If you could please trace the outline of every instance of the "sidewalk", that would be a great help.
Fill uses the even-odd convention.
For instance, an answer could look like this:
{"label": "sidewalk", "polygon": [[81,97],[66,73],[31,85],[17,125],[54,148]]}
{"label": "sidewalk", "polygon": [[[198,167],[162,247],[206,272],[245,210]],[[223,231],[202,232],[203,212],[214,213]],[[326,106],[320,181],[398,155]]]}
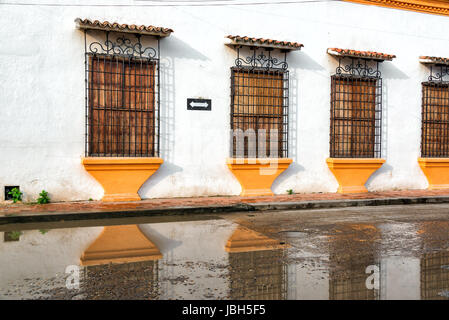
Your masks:
{"label": "sidewalk", "polygon": [[359,194],[348,194],[326,193],[281,195],[256,197],[242,197],[236,196],[222,197],[173,198],[157,199],[149,199],[136,202],[109,202],[93,201],[61,202],[42,205],[21,203],[16,204],[6,203],[0,204],[0,224],[69,220],[96,219],[145,216],[151,215],[186,214],[196,214],[247,211],[278,210],[291,210],[361,206],[435,203],[449,203],[449,191],[409,190],[405,191],[374,192]]}

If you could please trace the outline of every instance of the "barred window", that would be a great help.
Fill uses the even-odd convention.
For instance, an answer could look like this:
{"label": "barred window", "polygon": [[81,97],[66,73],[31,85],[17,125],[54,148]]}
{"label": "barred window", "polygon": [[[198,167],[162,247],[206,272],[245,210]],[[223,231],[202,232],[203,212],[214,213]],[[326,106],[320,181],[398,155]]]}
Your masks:
{"label": "barred window", "polygon": [[449,83],[443,81],[439,82],[430,81],[422,83],[422,129],[421,152],[422,157],[449,157]]}
{"label": "barred window", "polygon": [[229,277],[231,278],[229,291],[230,299],[241,300],[260,300],[264,299],[269,300],[283,300],[287,298],[287,266],[282,261],[286,252],[282,249],[242,252],[229,252],[229,263],[230,267]]}
{"label": "barred window", "polygon": [[381,154],[381,86],[382,86],[380,77],[350,75],[333,75],[331,79],[331,118],[330,141],[330,156],[337,158],[379,158]]}
{"label": "barred window", "polygon": [[142,26],[138,30],[134,28],[129,29],[127,24],[122,24],[121,29],[117,29],[115,25],[104,22],[76,19],[77,27],[84,30],[85,68],[85,156],[100,157],[159,157],[159,110],[160,98],[159,79],[160,70],[159,65],[160,55],[159,38],[168,36],[172,30],[164,28],[155,28],[160,31],[146,33],[149,27]]}
{"label": "barred window", "polygon": [[89,57],[88,104],[88,139],[90,156],[129,156],[138,157],[155,155],[155,63],[144,59],[126,58],[117,56],[93,55]]}
{"label": "barred window", "polygon": [[[268,157],[283,158],[288,156],[288,71],[279,69],[232,67],[231,72],[231,128],[233,135],[232,148],[231,152],[233,157],[241,157],[250,158],[257,157],[264,158]],[[239,136],[238,131],[244,135]]]}
{"label": "barred window", "polygon": [[437,252],[425,253],[421,258],[420,264],[421,274],[421,299],[426,300],[448,300],[449,280],[449,268],[447,267],[449,264],[449,251],[441,251]]}

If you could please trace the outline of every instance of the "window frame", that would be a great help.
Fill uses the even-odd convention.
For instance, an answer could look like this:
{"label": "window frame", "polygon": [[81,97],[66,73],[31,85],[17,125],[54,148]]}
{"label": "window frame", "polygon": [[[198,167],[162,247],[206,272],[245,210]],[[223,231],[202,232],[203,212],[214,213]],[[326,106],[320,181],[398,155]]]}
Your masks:
{"label": "window frame", "polygon": [[[271,55],[272,49],[262,48],[262,51],[257,53],[258,47],[250,48],[253,54],[245,59],[240,57],[240,51],[237,47],[237,54],[236,65],[230,68],[230,85],[231,97],[230,108],[230,127],[231,131],[230,142],[230,156],[233,158],[256,158],[260,159],[277,158],[288,158],[289,112],[289,75],[288,66],[286,62],[286,50],[284,53],[284,60],[279,60]],[[271,86],[267,86],[267,90],[281,90],[281,96],[277,97],[274,95],[263,95],[261,99],[268,98],[280,99],[281,104],[276,104],[282,111],[281,121],[277,124],[281,129],[278,139],[277,154],[273,155],[271,153],[269,141],[270,133],[266,132],[265,138],[267,142],[265,146],[265,156],[259,156],[259,145],[258,130],[264,128],[247,128],[245,131],[249,129],[255,130],[255,150],[248,149],[249,138],[245,137],[247,133],[243,132],[243,152],[237,152],[238,142],[237,144],[238,134],[237,130],[243,128],[236,128],[235,123],[236,118],[240,117],[245,118],[245,115],[235,116],[236,110],[235,98],[238,94],[239,86],[236,82],[236,73],[269,75],[273,74],[281,77],[280,81],[282,82],[280,87]],[[260,107],[264,108],[271,106],[264,103],[252,104],[247,106]],[[248,118],[260,118],[259,114],[255,112],[248,112]],[[253,90],[261,89],[257,85]],[[274,112],[272,119],[276,119],[276,115]],[[274,83],[271,78],[270,83]],[[249,96],[251,97],[259,97],[261,96]],[[267,114],[267,119],[271,119]],[[258,79],[254,76],[253,79]]]}
{"label": "window frame", "polygon": [[[421,157],[426,158],[445,158],[449,157],[449,81],[440,81],[430,80],[422,83],[422,95],[421,118]],[[446,89],[441,91],[443,96],[437,97],[433,97],[428,94],[432,92],[432,90],[437,88]],[[444,108],[446,112],[441,112]],[[435,100],[439,101],[440,105]],[[429,130],[434,133],[429,133]],[[437,110],[434,109],[435,106]]]}
{"label": "window frame", "polygon": [[[358,58],[339,58],[339,64],[336,70],[336,73],[331,76],[330,118],[329,147],[329,153],[331,158],[368,158],[372,159],[381,158],[382,153],[382,78],[379,69],[379,61],[373,61],[376,65],[374,68],[369,60]],[[344,91],[336,91],[336,81],[345,81],[352,87],[358,87],[363,88],[362,83],[375,83],[373,94],[367,94],[373,96],[373,101],[368,101],[363,99],[364,92],[355,95],[351,88],[351,94],[343,94],[343,98],[337,96],[337,93],[347,93]],[[350,121],[352,126],[342,126],[351,128],[351,132],[343,131],[343,134],[338,134],[338,128],[341,128],[335,123],[339,120],[336,114],[340,103],[343,103],[343,111],[347,110],[351,110],[351,116],[346,116],[340,117],[342,121]],[[354,108],[354,104],[359,105],[358,113],[365,113],[369,108],[364,107],[368,104],[373,104],[373,120],[366,118],[355,119],[352,114]],[[338,135],[347,136],[349,140],[349,148],[344,148],[345,142],[339,142]],[[354,121],[359,122],[355,127],[361,129],[359,133],[354,134]],[[346,65],[342,65],[342,59],[349,59],[350,63]],[[372,136],[372,141],[365,141],[365,136]],[[362,123],[370,121],[368,125],[362,125]],[[366,149],[372,144],[371,150]],[[350,84],[355,82],[355,86]],[[372,129],[373,134],[369,134]],[[343,148],[338,147],[343,144]]]}
{"label": "window frame", "polygon": [[[141,41],[142,35],[136,33],[134,42],[129,33],[112,32],[113,38],[108,32],[104,32],[104,41],[87,41],[87,31],[84,29],[85,43],[85,157],[130,157],[134,158],[151,157],[158,157],[160,153],[160,64],[160,56],[159,37],[156,37],[156,47],[144,46]],[[119,63],[123,69],[127,66],[145,65],[152,69],[148,79],[143,81],[149,82],[148,91],[142,92],[137,90],[137,78],[142,78],[142,74],[123,72],[121,81],[123,82],[134,77],[134,97],[135,101],[133,110],[131,102],[126,110],[121,110],[128,114],[128,133],[124,127],[117,127],[116,130],[124,132],[112,136],[111,141],[100,141],[101,137],[95,137],[93,130],[92,108],[95,107],[91,101],[92,77],[94,70],[92,66],[92,59],[98,59],[104,62]],[[147,93],[150,97],[148,104],[140,104],[141,111],[148,107],[151,114],[151,122],[148,126],[143,124],[143,114],[141,114],[140,125],[138,125],[137,113],[136,109],[138,97]],[[104,106],[104,114],[113,117],[118,110],[113,111],[113,104]],[[108,91],[105,75],[103,86],[103,91]],[[99,148],[92,147],[95,143],[103,145],[103,151]],[[112,98],[107,96],[108,92],[104,92],[104,102]],[[122,95],[126,91],[122,85],[121,90]],[[135,113],[132,118],[134,122],[131,126],[131,114]],[[116,131],[111,126],[110,132]],[[128,88],[131,93],[132,84]],[[141,142],[146,139],[145,145]],[[108,123],[102,126],[108,127]],[[146,130],[147,134],[143,134]]]}

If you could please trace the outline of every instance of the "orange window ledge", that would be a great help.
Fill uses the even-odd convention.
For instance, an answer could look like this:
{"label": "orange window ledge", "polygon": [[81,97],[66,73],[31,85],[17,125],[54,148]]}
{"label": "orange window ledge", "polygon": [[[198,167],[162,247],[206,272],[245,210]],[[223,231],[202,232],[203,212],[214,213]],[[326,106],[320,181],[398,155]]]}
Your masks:
{"label": "orange window ledge", "polygon": [[82,163],[84,167],[102,186],[104,190],[104,195],[101,201],[137,201],[141,200],[138,191],[145,181],[157,171],[164,161],[160,158],[154,157],[137,158],[127,157],[87,157],[82,159]]}
{"label": "orange window ledge", "polygon": [[385,159],[375,158],[328,158],[326,161],[329,168],[337,180],[339,184],[337,192],[340,193],[364,193],[369,191],[365,188],[365,184],[369,177],[385,163]]}
{"label": "orange window ledge", "polygon": [[292,159],[284,158],[267,158],[263,159],[257,158],[227,158],[227,165],[242,187],[241,196],[269,196],[273,195],[271,188],[271,186],[276,178],[289,167],[292,162]]}
{"label": "orange window ledge", "polygon": [[418,158],[418,163],[426,177],[428,181],[429,185],[428,190],[440,190],[449,189],[449,158]]}

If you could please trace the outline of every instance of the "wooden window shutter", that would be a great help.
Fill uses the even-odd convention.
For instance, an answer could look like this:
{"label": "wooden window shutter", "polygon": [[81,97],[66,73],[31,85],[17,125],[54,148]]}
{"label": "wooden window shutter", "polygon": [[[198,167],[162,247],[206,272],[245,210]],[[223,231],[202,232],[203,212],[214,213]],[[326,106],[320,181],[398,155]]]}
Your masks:
{"label": "wooden window shutter", "polygon": [[[270,157],[270,137],[272,131],[277,129],[277,155],[274,157],[283,157],[285,149],[284,141],[286,124],[285,121],[286,118],[284,100],[285,81],[283,72],[274,71],[237,69],[232,71],[233,91],[231,117],[231,125],[233,129],[240,129],[244,131],[250,129],[254,130],[256,137],[256,143],[252,146],[248,144],[248,139],[245,139],[244,148],[244,156],[247,157],[252,154],[258,155],[261,144],[265,144],[265,157]],[[266,130],[266,141],[259,141],[258,133],[261,129]],[[234,143],[233,156],[237,154],[236,147],[236,143]]]}
{"label": "wooden window shutter", "polygon": [[155,112],[155,82],[155,67],[153,63],[145,61],[132,61],[122,58],[91,57],[89,64],[89,91],[88,95],[89,105],[89,155],[96,156],[154,156],[154,146],[155,126],[154,122]]}
{"label": "wooden window shutter", "polygon": [[449,157],[449,84],[427,83],[423,83],[422,130],[422,135],[421,152],[423,157]]}
{"label": "wooden window shutter", "polygon": [[370,78],[361,78],[343,77],[333,76],[331,83],[331,128],[330,149],[331,157],[336,157],[349,158],[353,157],[362,158],[364,157],[371,158],[375,156],[376,131],[376,91],[378,79]]}

